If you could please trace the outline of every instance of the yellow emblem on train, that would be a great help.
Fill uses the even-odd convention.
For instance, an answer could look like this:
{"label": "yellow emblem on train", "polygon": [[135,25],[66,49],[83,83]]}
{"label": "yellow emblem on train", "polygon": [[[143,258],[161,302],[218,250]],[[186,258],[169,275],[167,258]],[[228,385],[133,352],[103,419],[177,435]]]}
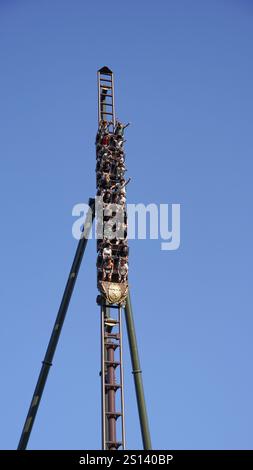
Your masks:
{"label": "yellow emblem on train", "polygon": [[108,303],[112,304],[116,303],[118,304],[123,303],[126,298],[128,290],[128,284],[126,283],[117,283],[102,281],[101,284],[102,290],[106,298]]}

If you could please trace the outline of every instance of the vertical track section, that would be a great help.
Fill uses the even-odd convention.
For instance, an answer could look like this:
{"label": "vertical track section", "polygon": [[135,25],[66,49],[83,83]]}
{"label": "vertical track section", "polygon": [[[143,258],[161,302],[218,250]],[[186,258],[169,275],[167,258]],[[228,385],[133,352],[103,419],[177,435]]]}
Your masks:
{"label": "vertical track section", "polygon": [[115,126],[116,122],[115,111],[114,86],[114,79],[113,72],[107,67],[102,67],[98,72],[98,119],[99,123],[102,120],[107,122],[111,122]]}
{"label": "vertical track section", "polygon": [[[124,400],[124,387],[123,366],[121,304],[112,304],[103,299],[101,304],[101,391],[102,423],[102,450],[112,450],[125,449],[125,423]],[[99,130],[101,125],[107,130],[107,135],[116,136],[115,131],[116,123],[114,88],[114,77],[113,73],[109,68],[105,66],[98,71],[98,118]],[[103,143],[101,145],[109,145]],[[116,153],[116,149],[112,152]]]}
{"label": "vertical track section", "polygon": [[124,401],[123,357],[122,350],[122,338],[121,307],[117,305],[109,305],[114,314],[109,317],[107,316],[106,305],[102,303],[101,308],[101,389],[102,411],[102,446],[103,450],[112,450],[125,449],[125,424]]}
{"label": "vertical track section", "polygon": [[[104,66],[97,72],[98,96],[98,125],[100,125],[101,121],[110,122],[112,126],[115,126],[116,121],[114,99],[114,79],[113,72],[108,67]],[[106,440],[108,440],[109,430],[109,423],[105,414],[108,410],[109,406],[109,395],[104,393],[105,387],[104,383],[105,377],[104,363],[109,359],[109,351],[104,349],[103,341],[101,340],[101,363],[102,361],[101,370],[101,396],[102,404],[101,402],[102,430],[102,448],[106,450]],[[104,322],[102,318],[110,318],[110,306],[108,306],[104,309],[101,305],[101,338],[104,338]]]}

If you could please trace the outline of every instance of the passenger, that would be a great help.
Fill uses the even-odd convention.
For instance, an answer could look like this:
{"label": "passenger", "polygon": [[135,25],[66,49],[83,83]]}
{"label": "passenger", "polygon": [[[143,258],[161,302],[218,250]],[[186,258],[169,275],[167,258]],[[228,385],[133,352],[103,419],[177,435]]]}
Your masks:
{"label": "passenger", "polygon": [[97,187],[101,187],[101,182],[102,174],[101,172],[97,172],[96,175],[96,181]]}
{"label": "passenger", "polygon": [[107,122],[103,120],[101,120],[99,124],[98,133],[97,131],[96,138],[96,144],[101,143],[102,138],[105,133],[107,132],[108,126]]}
{"label": "passenger", "polygon": [[105,191],[105,193],[103,197],[103,202],[107,204],[109,204],[111,202],[112,194],[111,196],[111,192],[112,191],[109,190]]}
{"label": "passenger", "polygon": [[121,164],[118,166],[118,170],[119,176],[121,179],[126,177],[124,177],[124,176],[127,171],[127,169],[125,165],[126,164]]}
{"label": "passenger", "polygon": [[114,218],[110,219],[109,217],[109,220],[104,220],[104,225],[103,230],[104,228],[104,237],[109,240],[110,240],[110,242],[115,239],[116,235],[116,224]]}
{"label": "passenger", "polygon": [[103,148],[101,144],[98,144],[96,147],[96,153],[97,157],[101,155],[101,153],[103,150]]}
{"label": "passenger", "polygon": [[105,133],[107,131],[109,123],[108,124],[106,120],[101,120],[99,124],[99,132],[101,133]]}
{"label": "passenger", "polygon": [[123,242],[121,248],[120,253],[121,257],[127,259],[129,254],[129,249],[127,245]]}
{"label": "passenger", "polygon": [[119,203],[121,205],[125,205],[126,201],[126,196],[125,192],[120,192]]}
{"label": "passenger", "polygon": [[119,265],[118,268],[118,278],[119,282],[126,282],[128,271],[128,263],[124,260],[126,259],[120,259]]}
{"label": "passenger", "polygon": [[117,149],[116,153],[115,154],[116,159],[119,160],[122,158],[125,160],[125,153],[123,149]]}
{"label": "passenger", "polygon": [[99,184],[103,190],[104,189],[110,188],[109,187],[111,182],[109,173],[105,173],[103,172],[99,180]]}
{"label": "passenger", "polygon": [[112,195],[112,202],[115,204],[120,204],[120,194],[117,192],[113,192]]}
{"label": "passenger", "polygon": [[120,187],[121,187],[121,182],[117,182],[119,183],[116,183],[111,186],[111,190],[115,190],[115,192],[118,192]]}
{"label": "passenger", "polygon": [[125,156],[121,154],[120,155],[118,160],[118,164],[126,165],[125,164]]}
{"label": "passenger", "polygon": [[102,171],[105,173],[110,173],[111,171],[111,166],[109,161],[107,160],[105,161],[103,161],[102,164]]}
{"label": "passenger", "polygon": [[131,180],[131,178],[130,176],[126,182],[123,177],[121,180],[121,192],[124,191],[122,192],[126,193],[126,188],[125,190],[126,185],[128,185]]}
{"label": "passenger", "polygon": [[111,136],[109,140],[109,147],[108,147],[110,151],[115,152],[116,148],[117,148],[116,145],[115,137],[113,136]]}
{"label": "passenger", "polygon": [[122,193],[126,194],[126,190],[125,188],[127,184],[131,181],[131,178],[129,178],[126,182],[124,178],[121,178],[119,183],[117,183],[112,186],[111,185],[111,189],[115,189],[115,191],[124,192]]}
{"label": "passenger", "polygon": [[129,123],[125,125],[122,123],[119,122],[119,120],[116,124],[115,131],[114,131],[116,135],[123,136],[124,136],[124,132],[125,128],[129,126],[131,124]]}
{"label": "passenger", "polygon": [[115,247],[118,251],[119,247],[121,240],[120,239],[116,237],[114,241],[114,242]]}
{"label": "passenger", "polygon": [[108,146],[109,144],[109,135],[107,134],[105,134],[102,139],[102,145],[104,146]]}
{"label": "passenger", "polygon": [[114,265],[112,258],[107,258],[103,264],[103,268],[102,269],[103,273],[102,277],[103,281],[108,280],[108,282],[111,282],[112,275],[113,271]]}
{"label": "passenger", "polygon": [[126,231],[127,227],[125,223],[123,222],[118,221],[117,226],[117,238],[122,241],[123,239],[124,241],[127,232]]}
{"label": "passenger", "polygon": [[107,160],[110,158],[111,154],[111,151],[110,153],[106,147],[105,151],[103,151],[102,158],[103,160]]}
{"label": "passenger", "polygon": [[125,142],[122,138],[121,136],[117,136],[115,142],[115,150],[117,151],[121,150],[119,151],[122,151],[124,142]]}
{"label": "passenger", "polygon": [[127,171],[124,163],[118,163],[118,164],[115,169],[115,172],[117,176],[121,179],[124,179],[124,175],[126,171]]}
{"label": "passenger", "polygon": [[107,259],[112,257],[112,250],[110,242],[106,242],[103,249],[102,256],[104,261],[107,260]]}

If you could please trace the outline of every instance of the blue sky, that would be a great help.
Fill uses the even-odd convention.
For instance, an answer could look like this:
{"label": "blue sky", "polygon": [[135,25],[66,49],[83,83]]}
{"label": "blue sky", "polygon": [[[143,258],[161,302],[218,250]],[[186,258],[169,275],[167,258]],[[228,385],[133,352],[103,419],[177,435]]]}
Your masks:
{"label": "blue sky", "polygon": [[[2,360],[0,445],[1,449],[14,449],[17,444],[76,247],[71,231],[73,220],[71,213],[74,204],[87,201],[95,192],[95,157],[94,138],[97,126],[96,70],[106,64],[115,72],[117,115],[124,121],[131,121],[126,144],[128,175],[133,178],[128,187],[128,203],[181,203],[181,247],[175,252],[161,252],[159,240],[131,241],[130,282],[152,438],[154,449],[252,449],[253,422],[252,335],[252,92],[253,4],[246,0],[172,0],[112,2],[105,8],[105,1],[50,0],[0,0],[0,137],[1,239],[1,354]],[[96,303],[95,242],[91,241],[87,250],[30,441],[29,449],[100,449],[99,312]],[[128,348],[125,343],[126,420],[128,448],[141,448],[141,443]]]}

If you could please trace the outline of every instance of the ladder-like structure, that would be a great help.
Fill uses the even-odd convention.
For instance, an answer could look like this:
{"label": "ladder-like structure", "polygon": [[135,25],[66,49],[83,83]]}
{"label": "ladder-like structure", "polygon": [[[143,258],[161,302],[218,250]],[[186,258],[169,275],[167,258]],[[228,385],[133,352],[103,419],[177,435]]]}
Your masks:
{"label": "ladder-like structure", "polygon": [[114,81],[113,72],[107,67],[102,67],[98,72],[98,122],[102,121],[112,122],[114,126],[116,122],[115,110],[114,89]]}
{"label": "ladder-like structure", "polygon": [[[116,318],[108,317],[108,307],[102,304],[101,309],[101,387],[102,409],[102,448],[105,450],[112,450],[125,449],[125,424],[124,401],[123,359],[122,348],[121,307],[114,306],[116,314]],[[119,434],[122,436],[119,438]]]}

